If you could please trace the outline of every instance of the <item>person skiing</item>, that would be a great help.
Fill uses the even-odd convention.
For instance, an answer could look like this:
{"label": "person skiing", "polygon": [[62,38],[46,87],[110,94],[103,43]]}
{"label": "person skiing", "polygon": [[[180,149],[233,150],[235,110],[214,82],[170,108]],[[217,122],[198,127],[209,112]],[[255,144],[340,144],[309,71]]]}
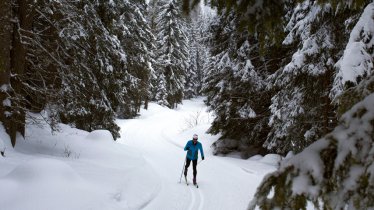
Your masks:
{"label": "person skiing", "polygon": [[198,150],[200,150],[202,160],[204,160],[204,154],[202,145],[199,141],[198,143],[198,135],[196,134],[194,134],[192,140],[188,141],[184,149],[184,151],[187,151],[186,162],[184,173],[185,179],[187,176],[188,168],[190,164],[191,160],[192,161],[193,169],[193,184],[196,185],[196,181],[197,169],[196,169],[198,157]]}

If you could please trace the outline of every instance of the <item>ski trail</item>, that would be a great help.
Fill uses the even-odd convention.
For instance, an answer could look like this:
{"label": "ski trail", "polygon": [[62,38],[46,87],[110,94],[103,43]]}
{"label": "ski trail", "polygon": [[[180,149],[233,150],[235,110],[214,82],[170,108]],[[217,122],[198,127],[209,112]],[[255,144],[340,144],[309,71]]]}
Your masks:
{"label": "ski trail", "polygon": [[[203,210],[204,208],[203,209],[204,205],[204,201],[205,199],[203,195],[201,190],[199,189],[195,189],[197,190],[198,190],[198,191],[200,198],[200,202],[198,208],[198,210]],[[200,186],[198,187],[200,188]]]}
{"label": "ski trail", "polygon": [[[158,196],[155,197],[146,202],[142,205],[142,209],[150,209],[159,208],[160,206],[159,202],[161,201],[163,196],[166,197],[170,195],[169,191],[171,187],[165,181],[171,178],[167,178],[170,174],[166,173],[160,162],[167,162],[171,163],[170,160],[156,161],[160,158],[165,158],[160,155],[160,150],[156,151],[152,151],[153,148],[157,148],[179,156],[183,155],[182,159],[184,162],[185,157],[184,147],[176,142],[175,140],[173,141],[171,136],[175,136],[176,132],[170,127],[175,129],[176,122],[171,122],[170,125],[160,124],[143,125],[144,128],[148,128],[157,126],[157,129],[149,130],[145,129],[141,132],[137,132],[137,128],[142,127],[139,125],[141,121],[137,119],[127,122],[126,129],[122,130],[123,134],[123,138],[128,140],[130,144],[135,144],[135,148],[141,150],[147,161],[153,167],[160,177],[161,181],[158,192]],[[183,198],[186,205],[181,208],[171,207],[176,206],[179,204],[175,204],[168,206],[164,206],[163,209],[179,209],[200,210],[204,209],[204,199],[201,190],[196,188],[191,182],[192,178],[188,176],[189,186],[183,186],[189,188],[182,191],[188,192],[187,197],[190,199]],[[173,163],[178,166],[178,170],[183,169],[179,166],[180,162]],[[190,166],[190,175],[192,172],[192,166]],[[182,184],[185,184],[183,178],[182,176]],[[170,200],[177,200],[175,197]],[[179,171],[178,175],[180,175]]]}
{"label": "ski trail", "polygon": [[[188,209],[193,210],[197,209],[199,210],[203,210],[204,204],[203,194],[202,193],[200,189],[197,189],[196,190],[196,186],[193,185],[193,186],[195,189],[191,189],[192,186],[190,186],[192,184],[189,184],[190,192],[191,194],[192,200],[188,208]],[[167,135],[166,134],[166,128],[161,131],[161,135],[165,141],[166,142],[173,146],[178,148],[183,149],[184,147],[171,140],[171,138]],[[198,192],[199,193],[193,192],[197,190]],[[199,199],[196,199],[197,196]],[[197,208],[194,207],[197,206]],[[197,194],[198,196],[195,195]],[[198,202],[196,201],[198,200]]]}
{"label": "ski trail", "polygon": [[154,190],[156,191],[153,191],[149,199],[144,202],[144,203],[139,206],[139,209],[143,209],[147,207],[157,196],[158,193],[161,189],[160,185],[158,191]]}
{"label": "ski trail", "polygon": [[171,140],[172,139],[168,136],[167,136],[165,132],[166,128],[165,128],[161,131],[161,135],[165,141],[166,142],[172,145],[173,146],[178,147],[176,148],[184,149],[184,147]]}
{"label": "ski trail", "polygon": [[247,169],[243,167],[240,168],[247,173],[251,174],[255,174],[255,172],[251,170]]}
{"label": "ski trail", "polygon": [[[119,121],[121,129],[121,143],[126,144],[141,152],[146,161],[155,171],[148,176],[158,176],[160,186],[150,199],[141,206],[142,209],[147,210],[159,209],[166,210],[184,209],[191,210],[242,209],[246,208],[250,200],[250,196],[254,194],[258,184],[261,180],[265,170],[258,170],[265,167],[257,162],[240,161],[228,159],[212,155],[210,146],[214,139],[205,133],[208,126],[198,126],[182,131],[179,129],[184,126],[186,116],[201,109],[202,102],[187,101],[185,105],[178,110],[170,110],[150,103],[150,111],[144,110],[141,117],[137,119]],[[193,133],[198,133],[204,148],[205,158],[202,164],[198,164],[198,173],[197,180],[200,185],[197,189],[192,183],[192,164],[189,168],[188,179],[189,184],[187,187],[182,173],[181,184],[179,181],[187,153],[183,150],[184,146]]]}
{"label": "ski trail", "polygon": [[[169,126],[165,126],[164,124],[143,123],[139,120],[126,121],[126,129],[123,129],[123,138],[126,139],[126,143],[141,151],[146,160],[154,169],[160,178],[161,186],[157,194],[157,196],[142,206],[142,209],[196,209],[196,200],[197,198],[194,192],[192,191],[191,186],[185,186],[177,185],[173,181],[177,176],[179,181],[184,159],[180,154],[184,154],[183,149],[172,141],[166,133]],[[138,128],[143,127],[144,129],[139,133]],[[170,200],[169,203],[164,204],[164,200]],[[169,158],[173,156],[179,158]],[[184,180],[181,185],[185,185]],[[186,187],[190,189],[182,189]],[[148,128],[154,128],[152,129],[146,129]]]}
{"label": "ski trail", "polygon": [[[192,181],[191,181],[187,187],[188,187],[191,194],[191,202],[187,209],[192,210],[203,210],[204,208],[204,197],[202,191],[202,190],[199,185],[199,188],[198,188],[194,185],[193,185]],[[190,177],[189,176],[187,180],[192,180],[192,178]]]}
{"label": "ski trail", "polygon": [[148,199],[143,202],[145,203],[142,203],[139,207],[139,209],[144,209],[156,198],[159,193],[164,187],[165,183],[164,184],[164,180],[162,180],[161,183],[159,183],[157,187],[153,190]]}
{"label": "ski trail", "polygon": [[193,210],[196,208],[194,208],[196,201],[195,195],[194,194],[191,188],[191,186],[186,186],[190,188],[189,189],[192,199],[190,204],[188,208],[189,210]]}
{"label": "ski trail", "polygon": [[[192,200],[188,208],[190,210],[194,210],[198,209],[199,210],[203,210],[204,204],[203,194],[202,194],[201,190],[196,188],[196,187],[192,182],[192,187],[190,183],[189,185],[190,191],[192,199]],[[163,129],[161,132],[161,135],[165,141],[171,145],[180,149],[183,149],[184,147],[180,145],[175,142],[174,143],[168,135],[167,137],[165,130],[167,129]],[[197,191],[198,193],[194,192]],[[195,189],[192,189],[193,188]],[[197,198],[199,199],[196,199]],[[195,207],[196,206],[198,207]]]}

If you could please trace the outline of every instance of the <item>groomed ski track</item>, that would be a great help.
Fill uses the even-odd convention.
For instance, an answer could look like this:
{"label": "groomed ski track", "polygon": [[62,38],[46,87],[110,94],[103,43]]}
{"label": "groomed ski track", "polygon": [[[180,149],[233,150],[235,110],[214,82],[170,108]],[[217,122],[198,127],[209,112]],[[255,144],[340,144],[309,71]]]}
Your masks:
{"label": "groomed ski track", "polygon": [[[121,128],[121,138],[119,142],[134,148],[139,151],[154,170],[154,174],[149,174],[149,176],[155,176],[159,181],[158,186],[153,193],[151,200],[144,201],[142,208],[152,210],[156,209],[169,210],[186,209],[193,210],[246,209],[246,208],[258,185],[266,173],[274,170],[274,166],[267,166],[255,161],[243,160],[231,158],[213,156],[211,150],[210,146],[217,137],[211,136],[205,133],[209,126],[211,118],[205,110],[207,110],[201,98],[197,99],[185,101],[175,110],[170,110],[151,103],[148,110],[142,110],[140,118],[130,120],[118,120],[118,123]],[[190,140],[193,133],[199,133],[199,141],[203,144],[205,155],[205,160],[199,163],[197,178],[199,189],[192,185],[192,166],[190,166],[188,173],[188,180],[191,184],[187,186],[183,178],[179,183],[186,153],[183,150],[185,143]],[[196,116],[199,111],[200,121],[196,127],[186,126],[187,122],[191,117]]]}

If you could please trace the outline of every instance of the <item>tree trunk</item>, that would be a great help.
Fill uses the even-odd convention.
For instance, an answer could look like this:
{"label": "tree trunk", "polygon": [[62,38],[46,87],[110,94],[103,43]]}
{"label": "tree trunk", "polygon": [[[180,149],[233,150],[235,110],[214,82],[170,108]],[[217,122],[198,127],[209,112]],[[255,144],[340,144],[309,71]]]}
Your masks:
{"label": "tree trunk", "polygon": [[[24,31],[31,31],[32,27],[32,22],[33,20],[31,7],[32,3],[31,0],[18,0],[17,3],[18,5],[14,8],[14,12],[17,19],[16,23],[14,24],[13,43],[13,47],[11,53],[11,65],[12,73],[16,75],[26,75],[26,49],[22,41],[22,36],[27,36]],[[14,142],[13,147],[15,143],[16,133],[19,132],[24,136],[25,134],[25,114],[24,105],[20,104],[14,108],[14,116],[13,118],[11,138]],[[22,80],[18,77],[11,77],[11,84],[15,94],[18,96],[22,97],[22,101],[26,97],[25,93],[22,89]]]}
{"label": "tree trunk", "polygon": [[147,111],[149,102],[149,98],[147,95],[145,98],[144,105],[144,109],[146,109]]}
{"label": "tree trunk", "polygon": [[[0,1],[0,85],[7,85],[9,84],[10,76],[10,56],[11,42],[11,38],[12,28],[10,20],[11,18],[11,4],[10,0],[2,0],[4,1]],[[2,107],[4,103],[0,103],[0,107]],[[3,97],[1,101],[5,100],[4,99]],[[3,112],[1,112],[1,115],[3,115]]]}
{"label": "tree trunk", "polygon": [[10,79],[11,61],[11,55],[10,51],[12,46],[12,25],[11,20],[12,16],[11,1],[9,0],[2,0],[0,3],[0,120],[3,124],[9,134],[9,127],[11,123],[11,118],[7,116],[6,112],[8,112],[10,104],[8,103],[9,99]]}
{"label": "tree trunk", "polygon": [[[13,148],[16,143],[16,135],[19,131],[23,136],[25,133],[25,113],[21,106],[20,102],[22,97],[22,84],[19,75],[25,74],[26,50],[21,41],[22,33],[20,29],[30,30],[32,26],[32,17],[30,17],[31,12],[30,8],[31,8],[30,0],[20,0],[16,2],[12,2],[11,0],[0,1],[0,73],[0,85],[4,91],[0,93],[0,119],[4,124],[6,130],[10,137]],[[12,3],[18,3],[18,5],[12,7]],[[11,73],[15,75],[14,77],[10,77]],[[7,103],[3,103],[5,99]]]}

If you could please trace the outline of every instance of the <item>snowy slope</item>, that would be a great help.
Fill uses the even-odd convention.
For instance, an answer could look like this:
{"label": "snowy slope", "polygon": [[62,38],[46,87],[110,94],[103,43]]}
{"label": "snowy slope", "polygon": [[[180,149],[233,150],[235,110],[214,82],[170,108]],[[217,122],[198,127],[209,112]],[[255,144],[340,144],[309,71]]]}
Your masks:
{"label": "snowy slope", "polygon": [[[143,110],[142,115],[139,119],[120,121],[118,123],[122,129],[123,138],[119,141],[126,145],[132,146],[142,151],[145,158],[152,166],[156,172],[155,176],[160,180],[161,187],[157,196],[145,209],[230,209],[245,209],[258,184],[265,174],[275,169],[274,162],[268,164],[260,163],[261,159],[257,161],[243,160],[213,156],[211,150],[210,146],[218,137],[204,133],[209,128],[212,117],[207,112],[201,98],[190,101],[185,101],[179,106],[178,110],[168,110],[152,103],[148,110]],[[199,189],[184,184],[179,182],[186,153],[182,150],[187,142],[195,132],[199,135],[199,140],[203,145],[205,156],[205,160],[198,165],[198,169],[197,180],[199,185]],[[192,181],[192,167],[191,165],[188,176],[191,183]],[[192,125],[198,125],[192,128]]]}
{"label": "snowy slope", "polygon": [[[50,129],[38,127],[34,125],[27,126],[26,135],[26,140],[19,137],[16,148],[11,148],[9,138],[0,124],[0,139],[5,148],[5,157],[0,157],[0,209],[14,210],[23,209],[75,209],[79,210],[88,209],[221,209],[245,209],[263,176],[269,172],[275,170],[277,158],[271,155],[265,158],[257,157],[247,160],[242,160],[234,158],[212,156],[210,146],[217,137],[205,134],[212,118],[207,112],[201,98],[187,101],[176,110],[171,110],[151,103],[148,110],[142,110],[140,118],[129,120],[117,120],[121,130],[122,138],[114,142],[109,132],[104,130],[89,133],[60,124],[61,132],[50,135]],[[183,148],[194,132],[199,134],[200,140],[204,147],[205,159],[198,166],[198,177],[199,189],[179,182],[185,155]],[[191,181],[192,166],[188,174]]]}

